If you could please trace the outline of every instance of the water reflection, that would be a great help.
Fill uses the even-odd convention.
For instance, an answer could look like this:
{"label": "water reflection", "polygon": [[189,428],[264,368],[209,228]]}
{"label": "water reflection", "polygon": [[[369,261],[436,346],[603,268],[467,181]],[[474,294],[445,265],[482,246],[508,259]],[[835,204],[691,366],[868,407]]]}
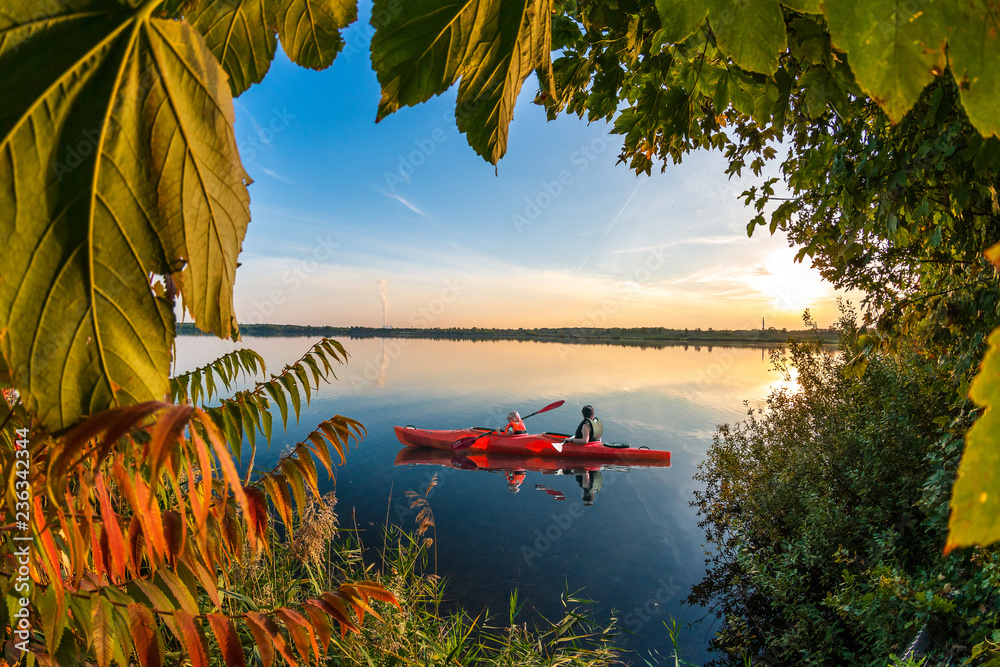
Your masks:
{"label": "water reflection", "polygon": [[[585,506],[593,506],[597,495],[603,488],[603,470],[626,471],[630,468],[661,468],[670,466],[670,460],[632,461],[617,460],[613,463],[587,461],[582,463],[578,458],[566,457],[545,457],[470,451],[455,453],[444,450],[406,446],[397,453],[394,465],[399,466],[433,465],[471,472],[475,471],[498,475],[497,484],[506,484],[508,491],[513,494],[518,493],[527,480],[528,473],[543,476],[563,475],[574,477],[582,493],[582,501]],[[565,500],[565,494],[546,485],[536,483],[533,488],[546,494],[558,501]]]}
{"label": "water reflection", "polygon": [[[642,654],[671,647],[664,623],[698,623],[705,612],[681,602],[704,575],[704,535],[690,501],[700,485],[692,478],[712,441],[716,424],[745,418],[745,398],[755,407],[782,379],[758,348],[684,347],[647,348],[506,341],[491,342],[369,339],[345,341],[350,363],[336,369],[338,379],[322,385],[286,433],[277,428],[270,451],[258,442],[257,464],[274,464],[285,446],[305,439],[318,422],[339,413],[360,420],[369,435],[348,453],[346,465],[336,467],[336,481],[321,482],[321,492],[333,490],[359,532],[375,542],[387,518],[411,530],[415,513],[405,501],[405,490],[422,491],[436,472],[440,478],[431,498],[437,526],[441,574],[449,576],[448,595],[470,609],[505,609],[513,587],[522,593],[533,613],[549,617],[563,613],[560,595],[569,586],[597,602],[596,613],[605,620],[615,611],[626,633],[620,643]],[[544,470],[532,470],[524,460],[495,473],[483,470],[492,459],[471,459],[477,468],[467,471],[452,465],[449,451],[441,464],[392,465],[401,446],[393,426],[414,423],[455,429],[473,424],[501,425],[510,409],[526,413],[562,398],[568,405],[531,418],[532,432],[563,432],[577,425],[580,405],[593,404],[604,421],[604,440],[637,443],[673,452],[672,466],[639,470],[598,463],[600,470],[589,470],[593,506],[585,505],[582,462],[548,460]],[[178,337],[176,373],[202,366],[238,346],[250,346],[266,359],[269,374],[298,359],[316,340],[308,338],[247,339],[237,344],[208,337]],[[711,618],[680,635],[682,658],[703,665]],[[262,378],[241,378],[237,390]]]}

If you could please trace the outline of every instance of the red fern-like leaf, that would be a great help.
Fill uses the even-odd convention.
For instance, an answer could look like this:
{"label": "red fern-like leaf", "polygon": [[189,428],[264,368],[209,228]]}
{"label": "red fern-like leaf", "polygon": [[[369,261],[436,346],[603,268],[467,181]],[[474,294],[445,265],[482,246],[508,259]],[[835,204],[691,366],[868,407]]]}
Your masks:
{"label": "red fern-like leaf", "polygon": [[298,667],[298,663],[291,652],[283,635],[281,634],[279,626],[269,617],[259,612],[248,612],[246,615],[247,620],[252,621],[259,626],[269,639],[274,648],[281,654],[291,667]]}
{"label": "red fern-like leaf", "polygon": [[178,630],[177,636],[185,650],[186,655],[190,659],[192,667],[209,667],[209,663],[205,638],[195,617],[180,609],[176,609],[173,613]]}
{"label": "red fern-like leaf", "polygon": [[104,479],[103,473],[98,472],[96,476],[96,487],[99,496],[101,515],[107,537],[112,569],[112,581],[118,583],[124,580],[129,559],[125,544],[125,540],[117,516],[112,505]]}
{"label": "red fern-like leaf", "polygon": [[370,598],[395,605],[402,612],[401,605],[394,595],[378,583],[369,581],[361,581],[353,584],[354,589],[358,591],[361,595],[365,597],[366,601]]}
{"label": "red fern-like leaf", "polygon": [[163,650],[161,640],[154,615],[148,607],[134,603],[129,603],[127,607],[130,631],[137,656],[142,667],[161,667]]}
{"label": "red fern-like leaf", "polygon": [[254,545],[257,539],[262,539],[266,535],[267,525],[267,510],[266,499],[264,495],[260,490],[253,487],[246,487],[242,489],[247,501],[247,507],[245,510],[247,523],[249,528],[248,535],[252,536],[250,540],[251,544]]}
{"label": "red fern-like leaf", "polygon": [[325,655],[328,649],[332,636],[332,627],[327,614],[321,608],[314,604],[305,603],[302,607],[309,617],[315,630],[317,640],[322,654]]}
{"label": "red fern-like leaf", "polygon": [[247,626],[254,638],[257,647],[260,653],[263,667],[272,667],[274,660],[274,653],[270,635],[265,628],[264,625],[268,620],[266,616],[257,612],[249,612],[244,617]]}
{"label": "red fern-like leaf", "polygon": [[162,527],[165,540],[166,550],[165,556],[168,562],[172,565],[176,562],[176,558],[182,553],[184,540],[186,530],[181,516],[178,512],[171,510],[162,513]]}
{"label": "red fern-like leaf", "polygon": [[281,619],[288,631],[299,654],[308,661],[310,644],[317,661],[320,660],[319,648],[316,640],[314,628],[308,618],[300,611],[286,607],[277,610],[276,615]]}
{"label": "red fern-like leaf", "polygon": [[232,621],[226,616],[219,614],[209,614],[207,618],[210,626],[218,642],[223,663],[228,667],[245,667],[246,663],[241,644]]}

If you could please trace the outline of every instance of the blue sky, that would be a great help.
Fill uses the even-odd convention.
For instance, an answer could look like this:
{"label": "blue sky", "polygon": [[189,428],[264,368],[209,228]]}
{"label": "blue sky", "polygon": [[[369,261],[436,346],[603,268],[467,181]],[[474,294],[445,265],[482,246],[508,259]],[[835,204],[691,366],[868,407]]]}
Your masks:
{"label": "blue sky", "polygon": [[380,90],[368,55],[366,6],[359,22],[347,30],[348,47],[329,70],[316,72],[295,66],[280,51],[265,80],[235,100],[237,138],[244,163],[255,182],[250,189],[252,215],[235,287],[239,321],[339,325],[381,325],[384,314],[376,283],[383,280],[387,323],[394,326],[642,326],[744,328],[759,326],[762,314],[776,327],[799,327],[802,308],[811,306],[822,327],[834,320],[834,293],[813,270],[794,263],[785,239],[759,234],[748,240],[744,229],[751,215],[736,196],[757,179],[727,180],[719,153],[698,153],[652,177],[638,176],[616,161],[621,142],[604,123],[589,124],[572,116],[546,123],[544,110],[530,103],[538,86],[533,75],[526,81],[510,130],[508,153],[496,169],[477,156],[454,126],[454,90],[374,124]]}

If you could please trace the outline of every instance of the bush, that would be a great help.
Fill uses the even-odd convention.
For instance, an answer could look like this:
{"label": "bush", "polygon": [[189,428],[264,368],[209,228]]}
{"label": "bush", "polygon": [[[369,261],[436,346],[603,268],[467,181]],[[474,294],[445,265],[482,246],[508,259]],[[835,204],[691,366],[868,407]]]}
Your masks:
{"label": "bush", "polygon": [[723,664],[741,664],[745,657],[764,664],[832,664],[885,665],[890,654],[902,654],[921,628],[928,627],[932,654],[964,657],[995,628],[998,596],[996,554],[978,549],[971,564],[969,551],[941,557],[946,532],[947,494],[962,441],[954,435],[967,427],[968,415],[953,414],[954,388],[915,352],[869,353],[864,369],[858,362],[860,333],[850,312],[841,322],[842,344],[840,353],[825,352],[818,343],[791,343],[788,359],[776,355],[773,360],[789,377],[796,371],[798,388],[774,391],[764,409],[749,410],[745,422],[719,427],[714,442],[696,477],[706,488],[695,495],[701,523],[715,547],[705,579],[692,589],[688,602],[709,606],[721,615],[724,625],[711,644]]}

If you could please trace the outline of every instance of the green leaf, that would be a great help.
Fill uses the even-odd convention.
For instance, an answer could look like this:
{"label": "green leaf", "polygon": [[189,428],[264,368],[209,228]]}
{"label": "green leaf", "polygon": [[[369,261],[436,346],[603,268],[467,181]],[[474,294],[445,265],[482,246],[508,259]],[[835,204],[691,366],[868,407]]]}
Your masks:
{"label": "green leaf", "polygon": [[282,0],[276,10],[276,28],[283,48],[291,60],[301,66],[319,70],[330,66],[345,44],[339,31],[357,19],[357,2],[350,0]]}
{"label": "green leaf", "polygon": [[150,17],[158,2],[146,2],[138,8],[111,0],[76,0],[41,5],[0,0],[0,93],[0,211],[0,243],[4,248],[4,280],[0,281],[0,353],[16,387],[47,430],[63,428],[100,409],[165,397],[174,331],[172,304],[152,291],[149,277],[173,274],[198,325],[224,336],[237,333],[231,297],[235,265],[249,217],[246,175],[240,163],[232,128],[232,103],[225,76],[200,37],[187,23]]}
{"label": "green leaf", "polygon": [[949,13],[948,22],[953,30],[949,38],[947,51],[952,72],[958,84],[963,105],[973,125],[985,136],[1000,134],[1000,121],[997,116],[996,110],[1000,104],[1000,69],[996,66],[1000,58],[1000,18],[994,5],[990,6],[985,0],[970,0],[966,2],[946,3],[945,10]]}
{"label": "green leaf", "polygon": [[291,374],[284,374],[277,379],[284,388],[291,401],[297,422],[299,418],[301,403],[299,391],[296,382]]}
{"label": "green leaf", "polygon": [[267,73],[276,51],[276,40],[273,27],[274,17],[267,15],[274,12],[272,3],[265,0],[205,0],[195,4],[193,10],[186,15],[186,19],[203,34],[207,46],[228,74],[232,95],[238,96],[252,85],[261,81]]}
{"label": "green leaf", "polygon": [[60,606],[54,587],[50,586],[40,595],[36,595],[35,603],[41,622],[47,647],[51,655],[56,653],[66,626],[67,618],[65,602]]}
{"label": "green leaf", "polygon": [[661,19],[662,28],[662,42],[669,44],[676,44],[682,42],[698,29],[707,16],[707,8],[702,2],[691,2],[691,0],[656,0],[655,5]]}
{"label": "green leaf", "polygon": [[946,553],[954,548],[975,545],[987,545],[1000,540],[1000,416],[997,411],[1000,406],[1000,327],[991,333],[988,340],[989,348],[983,359],[980,371],[972,383],[970,395],[977,404],[986,409],[966,434],[966,445],[952,492],[949,532],[945,549]]}
{"label": "green leaf", "polygon": [[91,597],[91,624],[90,643],[93,649],[93,654],[99,667],[108,667],[113,659],[114,648],[116,639],[114,630],[113,615],[113,607],[107,600],[97,594]]}
{"label": "green leaf", "polygon": [[743,69],[770,75],[776,71],[778,66],[778,55],[786,49],[786,36],[784,20],[777,0],[707,0],[705,4],[709,9],[709,18],[719,49]]}
{"label": "green leaf", "polygon": [[[284,391],[278,380],[272,380],[263,385],[264,389],[271,397],[278,406],[281,415],[283,427],[287,428],[288,406]],[[270,443],[270,438],[267,439]]]}
{"label": "green leaf", "polygon": [[824,7],[834,47],[847,52],[850,64],[858,83],[865,92],[882,107],[892,122],[898,122],[913,105],[922,91],[944,67],[944,45],[947,34],[936,5],[901,3],[895,0],[825,0]]}
{"label": "green leaf", "polygon": [[372,62],[382,87],[382,94],[377,121],[402,107],[417,104],[443,92],[460,79],[456,113],[457,124],[477,153],[494,164],[506,153],[508,128],[518,94],[524,81],[535,68],[550,68],[551,30],[551,0],[482,0],[474,2],[415,0],[396,5],[390,0],[376,0],[372,15],[389,17],[378,26],[372,42]]}

